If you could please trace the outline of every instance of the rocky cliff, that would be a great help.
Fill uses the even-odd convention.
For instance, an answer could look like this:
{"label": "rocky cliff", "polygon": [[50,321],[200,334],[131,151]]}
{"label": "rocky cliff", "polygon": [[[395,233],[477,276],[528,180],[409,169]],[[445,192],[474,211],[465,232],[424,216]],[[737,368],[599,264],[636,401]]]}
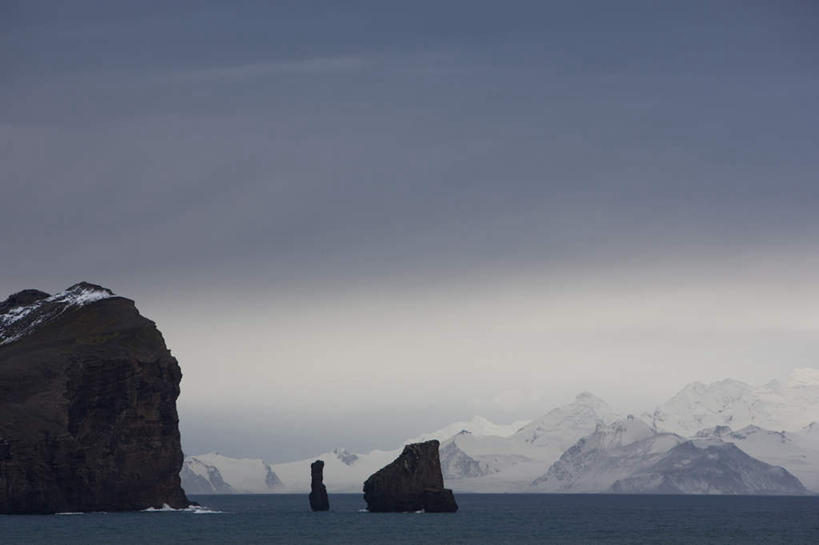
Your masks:
{"label": "rocky cliff", "polygon": [[368,478],[364,484],[364,498],[370,512],[406,512],[415,511],[436,512],[455,512],[458,508],[451,490],[444,488],[439,455],[439,441],[432,440],[425,442],[406,445],[403,451],[398,458]]}
{"label": "rocky cliff", "polygon": [[140,315],[132,301],[93,284],[81,283],[53,296],[31,289],[13,295],[0,304],[0,513],[49,513],[65,511],[132,510],[163,506],[183,507],[189,504],[181,487],[179,473],[183,461],[176,408],[181,372],[154,323]]}

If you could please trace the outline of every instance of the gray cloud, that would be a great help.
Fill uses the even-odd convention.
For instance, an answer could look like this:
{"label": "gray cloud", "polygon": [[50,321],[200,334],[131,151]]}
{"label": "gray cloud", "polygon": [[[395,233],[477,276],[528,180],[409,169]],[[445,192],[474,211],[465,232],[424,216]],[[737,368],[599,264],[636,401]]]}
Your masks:
{"label": "gray cloud", "polygon": [[[517,418],[562,391],[604,375],[598,393],[617,397],[616,376],[592,372],[604,356],[635,372],[661,366],[645,399],[655,399],[701,370],[759,378],[745,360],[772,374],[815,353],[804,331],[815,326],[799,301],[814,296],[808,285],[817,242],[819,87],[815,7],[811,2],[749,3],[558,2],[468,3],[277,3],[143,2],[129,7],[106,2],[27,2],[5,3],[0,21],[0,62],[7,77],[0,87],[0,256],[0,292],[32,287],[55,291],[81,279],[99,282],[135,299],[161,326],[182,359],[186,380],[182,406],[191,430],[207,427],[195,415],[218,409],[243,412],[235,391],[218,393],[209,380],[234,356],[231,342],[202,341],[218,329],[244,347],[280,328],[275,345],[241,351],[238,376],[265,376],[270,392],[287,403],[264,402],[264,390],[249,396],[257,413],[279,412],[267,422],[286,447],[268,443],[269,457],[309,448],[298,419],[280,413],[299,404],[287,394],[306,368],[347,365],[351,381],[332,399],[342,414],[361,415],[361,381],[391,394],[392,375],[378,372],[388,358],[448,368],[443,387],[465,379],[463,391],[395,428],[394,436],[416,435],[415,425],[475,411]],[[647,271],[661,280],[652,293],[673,307],[679,300],[663,292],[697,277],[690,299],[702,305],[678,308],[680,320],[665,324],[649,311],[631,324],[583,325],[599,312],[581,300],[590,286],[611,311],[641,308],[641,289],[622,291],[622,282],[643,283]],[[723,300],[730,309],[763,290],[768,309],[783,299],[793,319],[726,329],[734,318],[722,314],[707,333],[696,327],[696,317],[730,288],[730,277],[741,295]],[[555,279],[575,301],[558,307],[582,317],[552,345],[538,340],[550,335],[500,327],[495,321],[473,324],[459,309],[552,324],[553,296],[539,295],[546,279]],[[339,341],[332,325],[346,317],[333,306],[359,308]],[[516,380],[486,379],[505,354]],[[447,329],[449,315],[481,331],[506,333],[471,339],[468,327]],[[522,293],[513,305],[486,294],[519,285]],[[704,338],[726,361],[686,348]],[[528,371],[546,350],[555,353],[543,372]],[[190,443],[204,450],[213,434],[196,430]],[[411,314],[396,312],[408,295],[422,304]],[[410,409],[385,395],[380,412]],[[578,376],[567,375],[556,354],[577,363]],[[393,340],[400,349],[376,343],[366,349],[369,334]],[[208,311],[230,317],[230,325],[202,319]],[[480,354],[490,354],[481,373],[469,373]],[[521,391],[518,378],[543,386],[540,392]],[[353,440],[373,446],[380,437],[362,432]],[[505,410],[491,400],[528,400]],[[793,300],[770,285],[794,285]],[[452,337],[439,337],[424,322],[436,323]],[[683,364],[685,358],[710,362],[705,366]],[[446,394],[419,383],[419,392]],[[785,353],[778,365],[763,362]],[[661,353],[678,354],[660,364]],[[467,295],[449,297],[466,285]]]}

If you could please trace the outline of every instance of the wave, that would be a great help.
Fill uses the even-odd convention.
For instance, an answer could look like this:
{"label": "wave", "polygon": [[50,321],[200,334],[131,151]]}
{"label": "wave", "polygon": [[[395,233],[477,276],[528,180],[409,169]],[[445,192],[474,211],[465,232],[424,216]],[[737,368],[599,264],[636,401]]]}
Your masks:
{"label": "wave", "polygon": [[172,512],[198,514],[220,514],[225,512],[222,511],[210,509],[205,506],[200,506],[192,505],[185,508],[178,508],[180,509],[173,508],[167,504],[163,504],[161,508],[152,507],[147,508],[141,511],[143,512]]}

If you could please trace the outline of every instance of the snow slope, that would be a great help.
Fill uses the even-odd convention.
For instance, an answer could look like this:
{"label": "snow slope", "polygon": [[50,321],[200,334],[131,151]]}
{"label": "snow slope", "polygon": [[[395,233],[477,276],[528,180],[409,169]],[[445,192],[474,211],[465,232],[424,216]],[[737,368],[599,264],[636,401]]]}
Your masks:
{"label": "snow slope", "polygon": [[496,424],[481,416],[476,416],[468,421],[459,421],[448,425],[434,432],[422,434],[416,437],[406,440],[407,443],[421,442],[435,439],[443,441],[448,439],[463,431],[466,431],[476,436],[486,436],[509,437],[528,424],[530,420],[522,420],[516,421],[510,424]]}
{"label": "snow slope", "polygon": [[581,439],[550,467],[546,474],[533,482],[533,487],[544,492],[596,493],[609,491],[619,493],[732,494],[803,494],[808,492],[796,477],[783,468],[774,466],[753,458],[733,444],[724,442],[716,436],[687,440],[675,434],[658,432],[646,423],[633,417],[607,426],[601,426],[593,433]]}
{"label": "snow slope", "polygon": [[[267,493],[280,491],[282,484],[279,478],[269,465],[260,459],[244,458],[240,459],[227,457],[217,453],[209,453],[185,458],[181,475],[183,479],[183,488],[190,493]],[[199,490],[207,489],[202,479],[209,483],[212,491],[208,492],[192,492],[187,488]]]}
{"label": "snow slope", "polygon": [[219,470],[215,466],[209,465],[194,457],[190,457],[185,459],[180,475],[183,488],[187,494],[229,494],[238,493],[235,489],[225,482]]}
{"label": "snow slope", "polygon": [[574,402],[554,409],[523,427],[514,434],[515,439],[537,446],[553,448],[561,452],[581,437],[593,431],[600,424],[607,424],[617,419],[618,415],[601,399],[588,392],[584,392],[577,395]]}
{"label": "snow slope", "polygon": [[675,434],[657,432],[642,420],[630,416],[624,420],[620,420],[608,425],[599,425],[594,432],[582,438],[562,455],[558,461],[551,465],[546,473],[533,481],[532,485],[538,492],[589,493],[605,491],[619,479],[628,477],[638,470],[659,460],[671,449],[686,440]]}
{"label": "snow slope", "polygon": [[616,481],[609,490],[616,493],[704,494],[761,495],[798,495],[809,493],[797,478],[782,467],[773,466],[749,456],[735,445],[711,438],[687,441],[671,449],[661,459],[635,472],[629,477]]}
{"label": "snow slope", "polygon": [[811,439],[799,432],[777,432],[763,429],[756,426],[749,426],[734,432],[729,427],[721,426],[720,427],[703,430],[697,434],[697,438],[715,438],[725,442],[734,444],[744,452],[757,459],[772,465],[783,467],[798,478],[810,491],[819,492],[819,444],[814,443]]}
{"label": "snow slope", "polygon": [[[506,425],[496,424],[482,417],[453,423],[439,430],[410,439],[406,443],[437,439],[441,441],[440,453],[446,485],[456,491],[491,492],[495,491],[510,492],[527,490],[533,478],[542,473],[567,447],[601,423],[614,419],[614,414],[606,403],[587,392],[577,396],[574,402],[555,409],[535,421],[521,421]],[[352,463],[344,463],[338,456],[338,450],[300,461],[274,465],[273,469],[283,482],[282,491],[303,491],[309,484],[309,464],[318,458],[325,461],[325,483],[329,492],[358,492],[367,477],[397,457],[402,447],[395,450],[346,455],[356,457]]]}
{"label": "snow slope", "polygon": [[697,382],[688,385],[670,400],[656,409],[648,418],[658,430],[674,432],[686,436],[694,436],[699,430],[721,426],[728,426],[735,430],[751,425],[771,430],[797,430],[819,419],[819,369],[795,369],[785,382],[774,381],[762,386],[755,387],[739,381],[729,379],[708,384]]}
{"label": "snow slope", "polygon": [[316,460],[320,459],[324,461],[324,482],[329,492],[337,493],[348,492],[361,492],[363,483],[369,476],[394,460],[401,452],[402,447],[398,449],[389,451],[375,450],[365,454],[354,454],[342,449],[338,449],[307,459],[272,465],[273,469],[282,482],[282,487],[275,492],[288,492],[292,493],[310,491],[310,464]]}

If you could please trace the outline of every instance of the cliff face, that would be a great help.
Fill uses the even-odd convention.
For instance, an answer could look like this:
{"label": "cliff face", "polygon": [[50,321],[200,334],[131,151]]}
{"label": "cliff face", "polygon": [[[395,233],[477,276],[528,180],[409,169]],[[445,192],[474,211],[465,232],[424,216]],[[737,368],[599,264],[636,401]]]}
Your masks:
{"label": "cliff face", "polygon": [[412,511],[439,512],[455,512],[458,508],[451,490],[445,489],[442,474],[439,455],[439,441],[432,440],[428,442],[408,444],[397,459],[369,477],[364,484],[364,498],[370,512],[408,512]]}
{"label": "cliff face", "polygon": [[140,315],[133,302],[98,286],[82,283],[53,296],[32,289],[14,295],[0,305],[0,513],[48,513],[65,511],[132,510],[163,506],[183,507],[189,504],[180,485],[179,472],[183,461],[176,408],[181,372],[154,323]]}

